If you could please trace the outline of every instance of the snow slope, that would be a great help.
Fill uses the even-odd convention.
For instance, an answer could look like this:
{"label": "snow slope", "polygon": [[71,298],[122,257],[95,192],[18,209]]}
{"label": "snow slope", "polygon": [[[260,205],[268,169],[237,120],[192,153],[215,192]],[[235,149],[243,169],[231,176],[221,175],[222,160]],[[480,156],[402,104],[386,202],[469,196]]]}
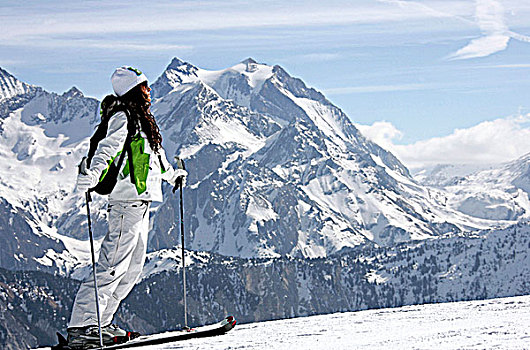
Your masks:
{"label": "snow slope", "polygon": [[416,179],[424,185],[436,187],[432,190],[442,190],[445,194],[445,202],[448,207],[471,216],[491,220],[513,220],[522,221],[530,219],[530,153],[510,162],[494,166],[489,166],[482,169],[470,167],[446,165],[437,167],[430,172],[426,172],[416,175]]}
{"label": "snow slope", "polygon": [[13,76],[4,70],[0,68],[0,102],[17,96],[18,95],[22,95],[36,89],[36,87],[29,85],[18,80]]}
{"label": "snow slope", "polygon": [[152,95],[156,98],[162,97],[172,89],[178,88],[181,84],[195,84],[201,81],[216,91],[222,98],[232,100],[237,104],[249,108],[250,106],[251,96],[259,92],[265,81],[271,78],[273,74],[273,67],[264,64],[260,64],[250,58],[232,67],[216,71],[211,71],[199,68],[175,58],[174,58],[163,74],[153,85],[153,91]]}
{"label": "snow slope", "polygon": [[419,183],[429,186],[440,188],[454,183],[464,177],[480,171],[496,168],[499,165],[495,164],[478,165],[472,164],[439,164],[437,165],[413,170],[414,179]]}
{"label": "snow slope", "polygon": [[528,349],[530,342],[530,295],[487,300],[407,306],[398,308],[332,314],[240,325],[225,335],[213,338],[199,339],[141,348],[148,350],[177,349],[209,349],[213,350],[230,349],[288,349],[292,350],[321,349],[491,349]]}
{"label": "snow slope", "polygon": [[[420,186],[411,178],[407,169],[392,155],[362,136],[345,114],[320,93],[278,66],[270,66],[248,59],[232,67],[218,71],[208,71],[175,58],[152,86],[154,99],[152,110],[159,120],[169,154],[177,153],[188,161],[190,190],[184,211],[195,215],[185,218],[185,224],[192,233],[187,241],[192,249],[212,251],[220,254],[244,257],[266,257],[281,256],[322,257],[347,248],[367,243],[389,246],[401,242],[435,237],[449,232],[500,227],[514,222],[488,220],[471,217],[446,206],[443,193]],[[157,213],[153,220],[159,248],[168,248],[175,245],[176,225]],[[163,206],[174,211],[177,204],[170,197]]]}
{"label": "snow slope", "polygon": [[[79,194],[73,196],[77,164],[86,151],[88,139],[97,120],[97,100],[85,97],[78,89],[72,88],[63,94],[49,93],[39,88],[23,83],[0,69],[0,90],[5,92],[0,99],[0,196],[13,215],[24,219],[36,237],[30,239],[22,238],[22,227],[11,231],[4,225],[0,225],[0,230],[7,242],[0,250],[3,266],[21,269],[39,267],[53,269],[57,267],[65,272],[78,263],[73,255],[80,255],[84,244],[76,241],[75,236],[87,235],[79,221],[71,220],[80,217],[75,208],[82,207],[83,200]],[[40,249],[33,251],[30,246],[38,239],[42,243]],[[46,241],[55,242],[53,246],[42,242]]]}
{"label": "snow slope", "polygon": [[394,309],[371,310],[358,312],[328,315],[244,325],[240,326],[224,337],[193,341],[186,345],[176,344],[152,349],[227,349],[231,348],[246,349],[332,349],[409,349],[417,348],[426,349],[491,349],[526,348],[530,342],[530,332],[527,327],[530,322],[530,296],[481,301],[411,306]]}
{"label": "snow slope", "polygon": [[[436,237],[452,232],[503,227],[516,222],[515,217],[492,219],[467,215],[448,205],[446,196],[441,190],[418,185],[396,157],[362,136],[347,116],[320,93],[278,66],[271,66],[248,59],[224,70],[208,71],[175,58],[153,85],[153,110],[164,138],[164,147],[171,160],[175,154],[185,159],[190,174],[186,191],[185,213],[186,241],[190,249],[241,257],[322,257],[363,244],[391,246],[397,243]],[[75,87],[59,96],[21,82],[2,70],[0,84],[4,92],[0,101],[0,196],[25,220],[37,236],[60,241],[67,249],[28,252],[23,239],[5,234],[11,243],[3,255],[20,262],[20,269],[28,261],[65,274],[86,260],[87,234],[84,198],[79,194],[72,193],[77,163],[87,150],[88,138],[98,121],[98,101],[85,97]],[[175,223],[179,207],[176,197],[166,194],[164,203],[153,207],[151,238],[149,244],[151,250],[170,248],[178,244],[180,234]],[[94,232],[99,239],[106,231],[104,200],[96,195],[92,207]]]}

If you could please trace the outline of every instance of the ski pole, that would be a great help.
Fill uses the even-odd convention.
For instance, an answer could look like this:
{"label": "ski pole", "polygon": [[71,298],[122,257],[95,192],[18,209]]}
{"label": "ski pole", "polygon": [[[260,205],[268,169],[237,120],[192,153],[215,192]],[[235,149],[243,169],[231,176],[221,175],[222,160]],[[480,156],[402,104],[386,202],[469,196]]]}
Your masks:
{"label": "ski pole", "polygon": [[99,334],[100,346],[102,347],[104,346],[103,342],[101,326],[100,313],[98,292],[96,272],[96,265],[94,247],[94,243],[91,225],[91,218],[89,204],[91,200],[91,196],[88,190],[86,193],[86,199],[87,213],[89,236],[91,248],[92,270],[94,282],[95,300],[97,317]]}
{"label": "ski pole", "polygon": [[[179,177],[173,189],[173,194],[179,186],[180,188],[180,205],[179,203],[180,211],[180,221],[181,243],[182,274],[183,284],[183,295],[184,317],[184,329],[188,330],[187,316],[186,281],[185,251],[184,230],[183,200],[183,187],[182,178]],[[177,157],[175,157],[179,169],[185,170],[185,166],[183,160]]]}

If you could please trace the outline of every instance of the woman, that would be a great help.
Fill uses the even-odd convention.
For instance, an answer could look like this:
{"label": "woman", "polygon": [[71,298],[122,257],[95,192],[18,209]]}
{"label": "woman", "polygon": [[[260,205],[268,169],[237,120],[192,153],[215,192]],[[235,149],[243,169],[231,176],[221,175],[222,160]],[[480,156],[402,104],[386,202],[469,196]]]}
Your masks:
{"label": "woman", "polygon": [[[150,92],[145,75],[138,70],[131,67],[122,67],[116,69],[111,78],[113,89],[117,97],[110,103],[102,103],[102,109],[109,108],[116,110],[109,119],[106,135],[99,143],[90,161],[83,160],[77,180],[77,190],[85,192],[96,186],[112,161],[118,158],[121,151],[126,152],[126,140],[130,134],[134,134],[130,143],[129,154],[125,157],[115,186],[109,195],[108,216],[109,231],[103,240],[96,269],[103,340],[105,344],[112,344],[115,337],[122,339],[130,338],[132,334],[111,323],[120,303],[130,292],[140,276],[146,255],[149,221],[149,206],[152,201],[162,201],[161,180],[165,180],[174,185],[179,181],[184,186],[187,173],[182,169],[175,170],[167,160],[161,144],[162,138],[154,118],[150,111]],[[68,330],[68,345],[73,348],[87,348],[100,345],[92,274],[81,285],[75,300]]]}

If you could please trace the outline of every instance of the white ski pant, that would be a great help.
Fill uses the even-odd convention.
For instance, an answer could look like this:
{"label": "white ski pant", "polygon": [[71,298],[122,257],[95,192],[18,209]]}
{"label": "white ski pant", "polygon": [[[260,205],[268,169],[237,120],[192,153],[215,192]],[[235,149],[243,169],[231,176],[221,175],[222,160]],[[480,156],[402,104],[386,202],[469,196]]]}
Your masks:
{"label": "white ski pant", "polygon": [[[96,267],[96,271],[101,319],[101,325],[105,326],[111,323],[114,315],[118,308],[120,303],[129,293],[139,279],[145,261],[149,226],[149,210],[150,202],[144,201],[114,201],[109,203],[108,224],[109,230],[103,241]],[[69,327],[83,327],[91,325],[97,325],[97,315],[96,310],[93,273],[92,273],[83,281],[78,292],[73,307]]]}

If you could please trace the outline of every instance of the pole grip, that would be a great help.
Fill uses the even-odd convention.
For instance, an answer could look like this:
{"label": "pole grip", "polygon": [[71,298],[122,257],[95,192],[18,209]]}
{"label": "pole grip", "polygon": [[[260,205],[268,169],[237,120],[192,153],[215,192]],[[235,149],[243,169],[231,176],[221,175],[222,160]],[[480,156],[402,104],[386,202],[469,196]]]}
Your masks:
{"label": "pole grip", "polygon": [[184,160],[179,157],[175,157],[176,162],[177,160],[177,165],[178,169],[186,170],[184,162]]}
{"label": "pole grip", "polygon": [[[179,169],[186,170],[185,167],[184,160],[178,157],[175,157],[175,159],[177,163],[177,168]],[[173,189],[172,192],[175,193],[177,189],[182,187],[182,177],[178,177],[177,180]]]}

